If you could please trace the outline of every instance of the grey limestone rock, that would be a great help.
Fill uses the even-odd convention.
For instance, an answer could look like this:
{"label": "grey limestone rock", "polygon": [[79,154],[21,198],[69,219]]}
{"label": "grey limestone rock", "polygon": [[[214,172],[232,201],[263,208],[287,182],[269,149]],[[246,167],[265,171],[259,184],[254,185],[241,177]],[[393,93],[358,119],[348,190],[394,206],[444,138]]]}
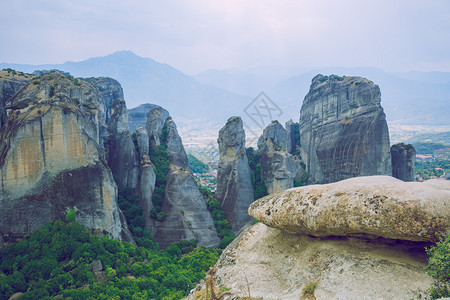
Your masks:
{"label": "grey limestone rock", "polygon": [[287,147],[287,133],[284,127],[277,121],[273,121],[264,129],[263,133],[258,140],[258,149],[260,149],[264,147],[265,144],[269,139],[276,150],[282,150],[286,151]]}
{"label": "grey limestone rock", "polygon": [[9,73],[6,71],[1,71],[0,74],[0,129],[7,120],[6,107],[6,102],[24,86],[30,80],[22,76],[14,76],[11,72]]}
{"label": "grey limestone rock", "polygon": [[[146,103],[130,109],[128,109],[128,117],[129,127],[131,132],[134,132],[139,126],[146,127],[147,118],[148,114],[153,108],[158,107],[158,106],[159,105]],[[163,118],[166,119],[169,117],[169,113],[166,109],[162,108],[163,112]]]}
{"label": "grey limestone rock", "polygon": [[163,127],[167,118],[164,112],[164,109],[159,106],[155,106],[157,107],[152,108],[148,114],[146,123],[145,127],[147,130],[149,137],[150,141],[150,145],[153,147],[159,147],[161,143],[160,140],[161,135]]}
{"label": "grey limestone rock", "polygon": [[129,187],[133,190],[137,189],[139,178],[139,161],[138,154],[131,136],[128,130],[127,111],[124,99],[117,98],[112,104],[111,110],[112,114],[109,119],[107,126],[107,133],[104,139],[104,146],[106,151],[108,164],[116,178],[119,188]]}
{"label": "grey limestone rock", "polygon": [[224,210],[227,218],[234,232],[238,233],[244,225],[248,224],[252,220],[247,211],[249,206],[254,200],[254,196],[253,187],[251,181],[251,173],[245,147],[245,133],[243,127],[243,123],[240,117],[230,117],[225,126],[220,130],[218,139],[220,159],[218,169],[216,198],[219,202]]}
{"label": "grey limestone rock", "polygon": [[110,170],[103,159],[102,149],[99,144],[99,129],[98,118],[100,101],[96,88],[83,80],[77,86],[68,78],[58,73],[50,73],[40,78],[40,82],[36,84],[31,82],[26,85],[7,102],[8,120],[0,131],[0,168],[2,184],[0,195],[0,233],[12,236],[22,236],[35,230],[50,220],[63,218],[69,209],[76,209],[78,222],[90,229],[109,234],[112,238],[123,239],[133,242],[117,203],[117,187]]}
{"label": "grey limestone rock", "polygon": [[285,123],[285,127],[287,135],[286,150],[288,153],[292,154],[296,152],[300,149],[300,140],[299,127],[299,123],[295,123],[291,120],[290,120]]}
{"label": "grey limestone rock", "polygon": [[393,177],[397,178],[404,181],[414,181],[415,177],[415,166],[416,152],[414,147],[410,144],[399,143],[392,146],[391,149],[392,167],[392,171]]}
{"label": "grey limestone rock", "polygon": [[352,177],[374,175],[392,175],[388,127],[383,109],[380,104],[381,96],[379,87],[369,80],[359,77],[341,77],[334,75],[328,76],[318,75],[313,78],[309,92],[304,99],[300,114],[299,128],[300,134],[301,156],[306,165],[307,171],[318,181],[322,183],[333,182]]}
{"label": "grey limestone rock", "polygon": [[138,146],[139,154],[140,168],[139,193],[140,205],[144,212],[144,216],[146,225],[146,228],[152,231],[153,227],[150,218],[150,214],[152,207],[153,209],[152,196],[155,188],[156,176],[154,170],[154,166],[150,159],[149,152],[149,138],[146,129],[142,127],[138,127],[136,130],[136,138]]}
{"label": "grey limestone rock", "polygon": [[[154,139],[154,142],[158,141],[165,144],[168,153],[170,166],[167,174],[167,178],[164,202],[162,208],[166,215],[164,221],[157,225],[155,236],[156,241],[164,248],[168,246],[172,243],[184,239],[198,239],[199,245],[208,247],[217,246],[220,241],[217,234],[212,217],[207,208],[206,201],[198,188],[190,171],[185,151],[174,121],[169,117],[164,121],[164,114],[158,114],[163,111],[160,107],[153,110],[149,113],[149,120],[146,124],[157,124],[157,130],[152,131],[153,134],[162,133],[163,127],[166,132],[164,140],[160,140],[161,135]],[[159,127],[159,126],[163,120],[166,125]]]}

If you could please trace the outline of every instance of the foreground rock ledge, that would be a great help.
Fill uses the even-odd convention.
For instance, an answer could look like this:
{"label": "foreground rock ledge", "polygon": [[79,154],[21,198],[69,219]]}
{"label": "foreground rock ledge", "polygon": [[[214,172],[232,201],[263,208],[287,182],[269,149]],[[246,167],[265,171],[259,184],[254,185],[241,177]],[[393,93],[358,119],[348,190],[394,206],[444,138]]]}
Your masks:
{"label": "foreground rock ledge", "polygon": [[385,238],[415,241],[422,241],[435,242],[450,226],[450,181],[442,180],[430,180],[422,183],[414,182],[406,182],[387,176],[370,176],[353,178],[330,184],[308,186],[292,189],[265,197],[254,202],[249,208],[249,214],[266,225],[294,234],[306,234],[316,236],[338,236],[357,235],[380,236]]}
{"label": "foreground rock ledge", "polygon": [[[422,243],[381,239],[369,240],[351,237],[339,238],[317,238],[301,235],[292,235],[259,223],[242,232],[224,251],[216,265],[215,286],[230,288],[227,300],[250,295],[255,298],[272,299],[318,299],[418,299],[419,289],[424,292],[433,282],[424,269],[427,263],[424,247]],[[312,282],[318,283],[311,298],[305,297],[303,289]],[[204,285],[200,291],[192,291],[189,299],[195,299],[198,294],[204,293]]]}

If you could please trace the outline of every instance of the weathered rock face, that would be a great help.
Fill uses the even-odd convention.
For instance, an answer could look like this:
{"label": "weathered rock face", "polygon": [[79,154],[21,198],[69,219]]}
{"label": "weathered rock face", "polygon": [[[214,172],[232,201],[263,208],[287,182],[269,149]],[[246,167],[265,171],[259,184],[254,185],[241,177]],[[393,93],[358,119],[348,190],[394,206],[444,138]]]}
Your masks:
{"label": "weathered rock face", "polygon": [[28,75],[24,76],[17,76],[12,74],[12,72],[0,71],[0,129],[7,120],[6,107],[7,101],[23,87],[29,80]]}
{"label": "weathered rock face", "polygon": [[218,170],[216,198],[224,209],[227,219],[230,223],[232,230],[237,234],[243,226],[251,221],[251,217],[249,216],[247,211],[249,206],[254,200],[254,194],[252,185],[249,165],[245,147],[245,134],[242,121],[240,117],[231,117],[225,126],[220,130],[218,139],[220,158]]}
{"label": "weathered rock face", "polygon": [[[146,127],[147,117],[149,112],[154,108],[158,106],[158,105],[146,103],[134,108],[128,109],[128,117],[129,127],[131,132],[134,132],[139,126]],[[164,114],[163,115],[164,120],[168,118],[169,117],[169,113],[166,109],[162,108]]]}
{"label": "weathered rock face", "polygon": [[163,127],[167,118],[165,115],[164,110],[159,106],[154,107],[156,108],[151,109],[149,113],[148,114],[147,121],[145,127],[147,130],[149,137],[150,141],[150,145],[155,148],[159,147],[161,143],[160,141],[160,137],[162,132]]}
{"label": "weathered rock face", "polygon": [[[421,290],[426,291],[432,283],[432,279],[428,276],[425,270],[427,263],[424,245],[420,243],[400,242],[384,243],[378,240],[367,240],[356,238],[329,238],[324,239],[286,233],[259,223],[247,229],[225,249],[216,265],[215,285],[231,288],[227,293],[231,296],[260,298],[265,299],[315,299],[319,300],[342,299],[417,299]],[[304,295],[303,289],[312,282],[316,282],[317,286],[309,298]],[[188,299],[196,299],[194,290]]]}
{"label": "weathered rock face", "polygon": [[102,231],[114,238],[133,241],[117,204],[117,187],[110,170],[103,160],[99,143],[99,132],[98,117],[100,100],[96,88],[84,81],[76,85],[68,78],[58,73],[51,73],[40,78],[40,82],[36,83],[30,82],[18,93],[10,99],[7,106],[8,120],[0,131],[1,140],[0,151],[0,164],[2,184],[0,195],[0,233],[18,236],[30,233],[50,220],[64,217],[68,210],[72,208],[77,209],[77,220],[88,228]]}
{"label": "weathered rock face", "polygon": [[263,133],[258,140],[258,149],[263,148],[268,140],[270,140],[273,146],[276,151],[282,150],[286,151],[287,145],[287,133],[284,127],[277,121],[273,121],[264,129]]}
{"label": "weathered rock face", "polygon": [[285,123],[286,134],[287,133],[286,151],[292,154],[299,150],[300,148],[300,138],[299,127],[299,123],[295,123],[291,120],[290,120]]}
{"label": "weathered rock face", "polygon": [[[184,239],[198,239],[199,245],[207,247],[217,246],[220,241],[217,235],[213,220],[207,208],[206,201],[197,186],[190,171],[185,151],[174,121],[169,117],[162,122],[164,126],[160,126],[161,120],[165,118],[161,108],[157,107],[152,110],[149,114],[148,129],[153,135],[159,132],[160,136],[153,138],[154,144],[150,143],[154,148],[157,140],[159,144],[164,143],[168,152],[170,167],[166,175],[167,179],[165,190],[165,196],[162,209],[166,215],[165,220],[158,224],[155,235],[155,239],[163,249],[172,243]],[[165,139],[161,141],[161,134],[164,127],[167,132]]]}
{"label": "weathered rock face", "polygon": [[443,180],[432,180],[421,183],[406,183],[392,177],[384,176],[370,176],[353,178],[330,184],[308,186],[292,189],[257,200],[249,208],[250,215],[267,225],[292,233],[319,236],[370,236],[413,241],[421,241],[434,242],[450,227],[450,182]]}
{"label": "weathered rock face", "polygon": [[275,151],[266,145],[261,151],[260,155],[262,175],[269,194],[275,193],[284,190],[294,187],[294,179],[301,170],[299,163],[294,158],[291,154],[283,151]]}
{"label": "weathered rock face", "polygon": [[[264,130],[258,141],[258,148],[260,152],[260,158],[262,177],[267,188],[267,193],[271,194],[277,192],[294,187],[294,178],[301,175],[304,170],[301,166],[299,159],[286,151],[289,142],[289,147],[292,148],[292,142],[296,142],[293,140],[291,141],[292,130],[296,126],[292,123],[290,135],[288,136],[287,131],[276,121],[272,121]],[[294,150],[296,147],[298,143],[294,145]]]}
{"label": "weathered rock face", "polygon": [[352,177],[372,175],[392,175],[388,127],[383,110],[380,104],[381,96],[379,87],[369,80],[359,77],[345,77],[317,75],[313,78],[309,93],[305,97],[301,110],[299,123],[300,133],[301,155],[309,173],[318,181],[324,183],[333,182]]}
{"label": "weathered rock face", "polygon": [[116,178],[119,188],[129,187],[134,190],[137,188],[139,181],[139,163],[138,154],[128,128],[127,111],[125,101],[119,98],[113,102],[111,110],[112,114],[108,122],[107,133],[104,139],[104,144],[107,155],[108,164]]}
{"label": "weathered rock face", "polygon": [[414,148],[411,144],[407,144],[399,143],[401,144],[396,144],[391,147],[392,171],[393,177],[397,178],[404,181],[414,181],[415,177],[415,160],[416,152]]}
{"label": "weathered rock face", "polygon": [[154,166],[150,159],[149,152],[149,138],[146,129],[142,127],[138,127],[136,130],[136,139],[138,144],[140,164],[139,192],[140,206],[144,212],[146,228],[152,232],[152,222],[150,218],[150,214],[152,207],[153,209],[152,196],[155,188],[156,176],[154,170]]}
{"label": "weathered rock face", "polygon": [[[108,124],[110,121],[110,119],[114,112],[114,102],[118,100],[124,100],[123,90],[119,82],[111,78],[105,77],[101,77],[97,78],[90,78],[86,80],[98,88],[98,93],[100,98],[99,109],[98,113],[100,137],[100,145],[102,145],[104,136],[107,134],[107,130],[108,126],[114,127],[114,131],[119,132],[123,132],[128,130],[127,115],[122,112],[116,114],[115,119],[112,124]],[[120,105],[118,108],[116,103],[116,108],[120,109]]]}

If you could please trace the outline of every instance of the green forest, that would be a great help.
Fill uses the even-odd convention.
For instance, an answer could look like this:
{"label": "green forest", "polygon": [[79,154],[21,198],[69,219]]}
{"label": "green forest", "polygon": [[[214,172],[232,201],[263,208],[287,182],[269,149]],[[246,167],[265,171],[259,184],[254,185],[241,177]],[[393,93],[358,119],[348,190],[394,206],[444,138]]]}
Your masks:
{"label": "green forest", "polygon": [[[65,299],[179,299],[185,296],[204,276],[209,267],[215,263],[221,253],[221,249],[199,247],[195,246],[196,241],[182,241],[173,244],[163,251],[154,248],[136,247],[129,243],[95,235],[75,221],[75,211],[70,211],[65,220],[58,220],[47,224],[20,242],[0,250],[0,300],[7,299],[16,292],[23,292],[21,299],[51,299],[59,294]],[[102,271],[94,271],[93,265],[100,263]]]}

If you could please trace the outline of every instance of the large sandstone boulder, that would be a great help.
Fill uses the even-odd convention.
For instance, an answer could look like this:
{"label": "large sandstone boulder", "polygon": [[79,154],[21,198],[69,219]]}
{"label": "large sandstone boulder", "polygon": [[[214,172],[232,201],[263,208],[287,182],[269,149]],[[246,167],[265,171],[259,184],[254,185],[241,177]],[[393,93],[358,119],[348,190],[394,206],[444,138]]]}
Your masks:
{"label": "large sandstone boulder", "polygon": [[299,124],[301,151],[301,156],[306,165],[308,171],[318,182],[325,183],[337,181],[352,177],[374,175],[392,175],[389,136],[386,118],[380,103],[381,95],[379,87],[369,80],[359,77],[341,77],[334,75],[328,76],[318,75],[313,78],[309,92],[305,97],[301,110]]}
{"label": "large sandstone boulder", "polygon": [[224,211],[233,231],[237,234],[244,225],[250,223],[252,219],[248,214],[248,207],[254,200],[254,193],[251,178],[251,173],[245,147],[245,133],[243,127],[243,123],[240,117],[230,117],[225,126],[220,130],[218,139],[220,159],[218,169],[216,198],[221,204]]}
{"label": "large sandstone boulder", "polygon": [[0,233],[12,236],[22,236],[35,230],[50,220],[63,218],[69,209],[76,209],[78,222],[91,229],[107,233],[114,238],[132,241],[124,219],[117,205],[117,187],[112,174],[103,158],[102,150],[99,144],[99,129],[98,118],[100,101],[96,88],[87,82],[79,81],[75,85],[73,79],[58,73],[49,73],[26,85],[8,101],[8,120],[0,131],[0,166],[2,185],[0,193]]}
{"label": "large sandstone boulder", "polygon": [[291,233],[319,236],[368,236],[415,241],[436,241],[450,226],[450,181],[440,180],[430,180],[422,183],[416,182],[406,183],[393,177],[383,176],[353,178],[330,184],[306,186],[292,189],[275,194],[267,196],[254,202],[249,209],[250,215],[267,225]]}
{"label": "large sandstone boulder", "polygon": [[[431,286],[432,280],[425,271],[427,261],[423,243],[418,243],[393,241],[388,243],[377,240],[368,240],[350,237],[342,238],[318,238],[302,235],[293,235],[259,223],[243,231],[224,251],[216,264],[215,286],[229,288],[228,297],[246,297],[289,300],[308,299],[326,300],[331,299],[418,299],[418,296]],[[192,291],[188,299],[196,299],[197,294],[204,293],[204,282],[202,291]],[[315,285],[312,294],[305,294],[304,289]]]}

